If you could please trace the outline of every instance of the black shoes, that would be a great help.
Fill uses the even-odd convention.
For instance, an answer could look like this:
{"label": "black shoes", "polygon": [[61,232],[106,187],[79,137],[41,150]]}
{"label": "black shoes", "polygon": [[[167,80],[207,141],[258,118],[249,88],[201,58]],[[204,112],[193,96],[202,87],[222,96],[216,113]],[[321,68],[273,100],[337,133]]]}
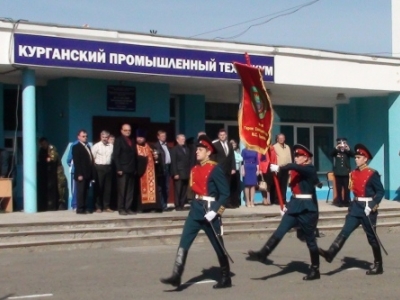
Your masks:
{"label": "black shoes", "polygon": [[381,249],[379,244],[375,245],[372,246],[372,247],[374,258],[374,264],[372,268],[366,272],[366,275],[376,275],[383,274],[383,265],[382,260]]}
{"label": "black shoes", "polygon": [[268,256],[275,248],[279,243],[280,239],[273,235],[269,239],[263,247],[258,251],[249,250],[248,253],[248,260],[252,260],[256,261],[265,262]]}
{"label": "black shoes", "polygon": [[159,279],[162,283],[171,285],[175,287],[179,287],[181,283],[181,279],[184,269],[188,252],[188,251],[182,248],[178,248],[172,274],[170,277],[164,278]]}
{"label": "black shoes", "polygon": [[126,213],[126,214],[131,215],[136,215],[137,213],[131,210],[127,210]]}
{"label": "black shoes", "polygon": [[383,269],[382,262],[375,261],[373,267],[365,273],[367,274],[365,275],[378,275],[383,274]]}
{"label": "black shoes", "polygon": [[303,280],[309,281],[313,280],[320,279],[320,274],[319,267],[317,266],[312,266],[311,264],[310,269],[310,273],[303,277]]}
{"label": "black shoes", "polygon": [[212,287],[215,289],[219,289],[228,288],[232,287],[232,283],[230,273],[230,267],[228,257],[225,255],[218,258],[220,264],[221,272],[221,279]]}
{"label": "black shoes", "polygon": [[124,216],[128,215],[126,211],[124,210],[119,210],[119,215],[123,215]]}
{"label": "black shoes", "polygon": [[347,238],[342,235],[338,235],[328,250],[324,250],[320,248],[318,250],[320,256],[324,257],[327,262],[329,263],[333,262],[332,261],[343,246]]}

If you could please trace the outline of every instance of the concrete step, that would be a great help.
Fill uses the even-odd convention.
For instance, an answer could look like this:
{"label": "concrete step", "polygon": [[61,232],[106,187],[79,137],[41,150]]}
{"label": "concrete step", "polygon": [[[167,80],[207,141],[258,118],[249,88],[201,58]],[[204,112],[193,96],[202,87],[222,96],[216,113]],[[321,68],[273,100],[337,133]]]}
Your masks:
{"label": "concrete step", "polygon": [[[75,247],[80,243],[84,246],[100,243],[111,242],[133,241],[139,245],[160,244],[171,243],[171,241],[177,242],[182,231],[183,219],[177,219],[173,224],[169,224],[145,226],[133,226],[111,227],[100,228],[92,227],[74,228],[72,223],[68,229],[58,227],[51,229],[29,230],[25,231],[23,230],[4,232],[0,232],[0,249],[11,248],[17,248],[59,245],[67,245],[66,248]],[[273,232],[279,224],[281,217],[275,216],[256,220],[234,221],[224,222],[224,234],[229,237],[234,236],[238,238],[246,236],[264,236]],[[321,216],[318,224],[318,228],[323,231],[337,231],[341,229],[344,223],[344,214],[341,215]],[[400,213],[393,213],[381,212],[379,218],[378,226],[384,228],[392,228],[400,226]]]}
{"label": "concrete step", "polygon": [[[0,233],[9,232],[18,232],[52,230],[58,230],[81,229],[88,228],[92,229],[129,227],[164,226],[182,224],[187,217],[187,213],[177,215],[165,214],[153,214],[148,216],[143,214],[135,215],[137,216],[120,217],[114,213],[105,219],[99,219],[99,218],[80,220],[77,217],[76,220],[70,221],[28,222],[14,222],[6,224],[0,222]],[[229,213],[229,210],[225,213],[223,219],[224,225],[234,222],[249,221],[247,222],[266,220],[274,220],[270,222],[279,222],[280,217],[278,205],[275,213],[253,213],[235,214]],[[344,218],[347,212],[346,207],[340,210],[320,212],[320,220],[330,217],[335,217],[339,219]],[[396,209],[380,209],[380,219],[386,213],[400,213],[400,208]]]}
{"label": "concrete step", "polygon": [[[117,247],[119,246],[124,247],[179,244],[181,232],[178,233],[172,233],[145,235],[103,237],[99,238],[63,239],[42,240],[25,242],[4,242],[0,243],[0,249],[3,251],[30,251],[65,250],[94,248]],[[269,237],[275,228],[266,228],[264,229],[254,229],[234,230],[224,233],[224,239],[228,242],[242,238],[255,238],[260,239],[261,244]],[[400,222],[388,223],[378,225],[378,232],[400,232]],[[336,225],[334,226],[324,226],[318,228],[329,238],[338,234],[342,226]],[[197,243],[201,243],[207,240],[207,236],[201,231],[195,241]],[[285,236],[291,238],[296,236],[295,230],[292,230]],[[364,234],[361,226],[352,234]]]}

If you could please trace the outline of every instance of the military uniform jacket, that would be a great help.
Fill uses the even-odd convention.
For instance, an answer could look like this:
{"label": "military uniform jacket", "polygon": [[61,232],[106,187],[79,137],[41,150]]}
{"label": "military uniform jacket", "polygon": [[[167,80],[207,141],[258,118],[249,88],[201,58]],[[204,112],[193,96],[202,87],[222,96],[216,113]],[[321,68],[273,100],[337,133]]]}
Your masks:
{"label": "military uniform jacket", "polygon": [[334,175],[339,176],[349,176],[349,174],[351,170],[350,161],[350,157],[354,157],[354,152],[351,150],[347,150],[341,151],[335,148],[331,153],[331,156],[334,157],[334,165],[333,169]]}
{"label": "military uniform jacket", "polygon": [[[291,170],[290,177],[290,187],[293,194],[290,201],[286,204],[288,214],[298,214],[307,211],[314,212],[318,212],[318,205],[316,196],[315,185],[319,182],[318,179],[315,167],[312,164],[300,165],[294,163],[290,163],[280,168],[282,170]],[[307,194],[312,196],[308,199],[303,199],[295,198],[294,195],[298,195],[300,194]]]}
{"label": "military uniform jacket", "polygon": [[225,209],[226,202],[229,196],[229,186],[223,171],[220,166],[218,166],[216,162],[210,160],[202,164],[194,166],[191,170],[189,186],[193,195],[189,215],[195,220],[204,220],[205,210],[203,209],[208,207],[206,201],[198,201],[194,195],[215,197],[215,201],[210,203],[210,209],[221,215]]}
{"label": "military uniform jacket", "polygon": [[[365,167],[358,168],[352,171],[350,175],[350,189],[353,193],[355,197],[371,197],[373,200],[368,202],[368,206],[374,211],[370,213],[376,212],[378,206],[382,199],[384,195],[384,190],[383,186],[381,182],[379,173],[375,170],[367,166],[363,166]],[[356,198],[351,202],[349,209],[349,214],[353,216],[357,216],[361,217],[365,215],[364,209],[367,202],[357,201]]]}

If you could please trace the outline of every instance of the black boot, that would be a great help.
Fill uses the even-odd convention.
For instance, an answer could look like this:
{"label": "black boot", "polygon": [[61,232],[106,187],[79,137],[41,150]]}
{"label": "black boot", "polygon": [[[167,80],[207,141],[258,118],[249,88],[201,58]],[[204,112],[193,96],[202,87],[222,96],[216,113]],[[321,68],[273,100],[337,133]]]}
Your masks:
{"label": "black boot", "polygon": [[310,250],[310,254],[311,262],[310,271],[307,275],[303,277],[303,280],[313,280],[320,279],[319,264],[320,264],[319,259],[319,255],[318,250]]}
{"label": "black boot", "polygon": [[170,277],[166,278],[161,278],[160,281],[165,284],[169,284],[175,287],[179,287],[181,283],[181,279],[184,269],[188,251],[182,248],[178,248],[178,249],[172,274]]}
{"label": "black boot", "polygon": [[379,245],[374,245],[372,247],[374,258],[374,264],[372,268],[366,272],[366,275],[378,275],[383,273],[382,257],[381,253],[381,249]]}
{"label": "black boot", "polygon": [[228,288],[232,286],[232,284],[230,274],[230,267],[229,263],[228,258],[225,254],[224,256],[218,257],[221,269],[221,279],[218,283],[213,286],[214,289]]}
{"label": "black boot", "polygon": [[279,243],[280,239],[273,235],[269,239],[263,247],[258,251],[249,250],[248,252],[249,258],[250,260],[254,260],[262,262],[264,262],[268,256],[275,248]]}
{"label": "black boot", "polygon": [[334,258],[339,251],[340,251],[344,244],[347,238],[342,235],[338,235],[330,247],[329,250],[324,250],[320,248],[318,249],[319,251],[319,255],[320,255],[325,258],[326,261],[330,263],[331,263]]}

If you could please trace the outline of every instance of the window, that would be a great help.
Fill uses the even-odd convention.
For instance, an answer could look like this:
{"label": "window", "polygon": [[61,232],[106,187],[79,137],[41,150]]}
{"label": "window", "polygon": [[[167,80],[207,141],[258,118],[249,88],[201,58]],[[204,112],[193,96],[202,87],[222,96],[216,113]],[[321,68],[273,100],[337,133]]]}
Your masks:
{"label": "window", "polygon": [[3,122],[4,130],[22,130],[22,93],[20,89],[18,94],[18,89],[4,89],[3,92],[4,102],[3,106],[4,116]]}

